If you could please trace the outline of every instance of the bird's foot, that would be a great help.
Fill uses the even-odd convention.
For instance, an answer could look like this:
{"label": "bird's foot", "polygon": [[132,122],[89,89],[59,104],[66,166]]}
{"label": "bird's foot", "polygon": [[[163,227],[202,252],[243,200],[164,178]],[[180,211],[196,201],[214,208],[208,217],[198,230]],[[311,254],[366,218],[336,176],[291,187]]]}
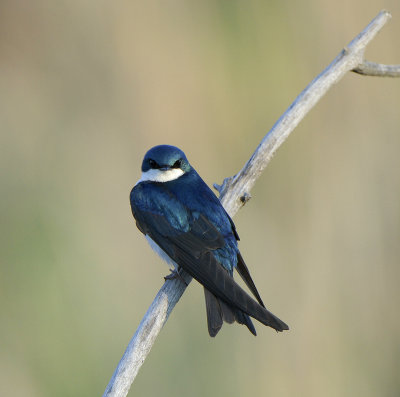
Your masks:
{"label": "bird's foot", "polygon": [[170,271],[171,273],[165,276],[164,277],[165,281],[166,280],[180,279],[187,287],[188,285],[188,284],[183,277],[180,272],[180,270],[176,270],[174,267],[174,269],[170,269]]}

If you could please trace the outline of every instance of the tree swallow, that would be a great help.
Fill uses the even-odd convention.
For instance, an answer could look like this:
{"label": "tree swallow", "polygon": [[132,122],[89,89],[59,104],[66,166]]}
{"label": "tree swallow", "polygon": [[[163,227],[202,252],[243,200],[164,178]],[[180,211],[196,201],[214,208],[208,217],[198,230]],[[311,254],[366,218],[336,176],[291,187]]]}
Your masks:
{"label": "tree swallow", "polygon": [[[252,334],[256,335],[256,331],[250,317],[278,331],[289,330],[288,326],[282,321],[266,309],[251,277],[248,269],[239,251],[237,242],[239,237],[234,224],[216,196],[189,163],[184,153],[176,147],[167,145],[160,145],[152,148],[146,153],[141,167],[142,175],[130,193],[131,208],[138,228],[145,236],[151,246],[176,272],[182,269],[204,286],[209,336],[214,337],[220,330],[224,321],[228,323],[236,322],[246,325]],[[258,302],[250,297],[233,279],[233,269],[236,269]]]}

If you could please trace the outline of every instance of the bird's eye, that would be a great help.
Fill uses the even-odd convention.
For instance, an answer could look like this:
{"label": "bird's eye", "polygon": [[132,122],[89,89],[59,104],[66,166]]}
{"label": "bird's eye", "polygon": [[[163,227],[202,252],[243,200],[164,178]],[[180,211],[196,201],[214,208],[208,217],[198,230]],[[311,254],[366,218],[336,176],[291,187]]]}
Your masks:
{"label": "bird's eye", "polygon": [[157,164],[157,162],[151,159],[149,160],[149,164],[152,169],[157,169],[161,167]]}
{"label": "bird's eye", "polygon": [[181,167],[181,163],[182,163],[180,159],[176,161],[175,162],[172,166],[172,168],[179,168]]}

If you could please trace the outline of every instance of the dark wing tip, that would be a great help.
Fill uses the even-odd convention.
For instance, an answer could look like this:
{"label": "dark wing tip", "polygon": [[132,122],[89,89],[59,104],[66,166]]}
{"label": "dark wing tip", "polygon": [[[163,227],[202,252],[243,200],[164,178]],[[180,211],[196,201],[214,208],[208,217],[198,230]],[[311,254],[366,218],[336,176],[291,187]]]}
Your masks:
{"label": "dark wing tip", "polygon": [[247,286],[253,294],[257,300],[259,304],[265,308],[265,306],[252,279],[249,271],[248,268],[243,259],[240,252],[238,252],[237,255],[237,264],[236,269],[243,280]]}
{"label": "dark wing tip", "polygon": [[269,325],[272,327],[278,332],[283,332],[281,331],[289,330],[289,326],[281,320],[277,318],[275,318],[279,321],[276,321],[274,325]]}

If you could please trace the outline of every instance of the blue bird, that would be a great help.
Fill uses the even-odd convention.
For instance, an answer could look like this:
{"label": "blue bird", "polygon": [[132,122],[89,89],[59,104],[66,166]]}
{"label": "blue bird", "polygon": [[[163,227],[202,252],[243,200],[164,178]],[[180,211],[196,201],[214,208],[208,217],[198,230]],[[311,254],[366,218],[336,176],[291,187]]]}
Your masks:
{"label": "blue bird", "polygon": [[[145,236],[152,248],[174,269],[173,275],[182,269],[203,285],[205,294],[208,330],[211,337],[216,336],[224,321],[228,323],[236,322],[246,325],[252,334],[256,335],[256,331],[250,317],[278,331],[289,330],[288,326],[282,321],[266,309],[251,277],[248,269],[239,251],[237,242],[239,237],[234,224],[216,196],[189,163],[184,153],[176,147],[167,145],[160,145],[152,148],[146,153],[141,167],[142,175],[130,193],[131,208],[138,228]],[[233,279],[233,269],[236,269],[258,302],[250,297]]]}

